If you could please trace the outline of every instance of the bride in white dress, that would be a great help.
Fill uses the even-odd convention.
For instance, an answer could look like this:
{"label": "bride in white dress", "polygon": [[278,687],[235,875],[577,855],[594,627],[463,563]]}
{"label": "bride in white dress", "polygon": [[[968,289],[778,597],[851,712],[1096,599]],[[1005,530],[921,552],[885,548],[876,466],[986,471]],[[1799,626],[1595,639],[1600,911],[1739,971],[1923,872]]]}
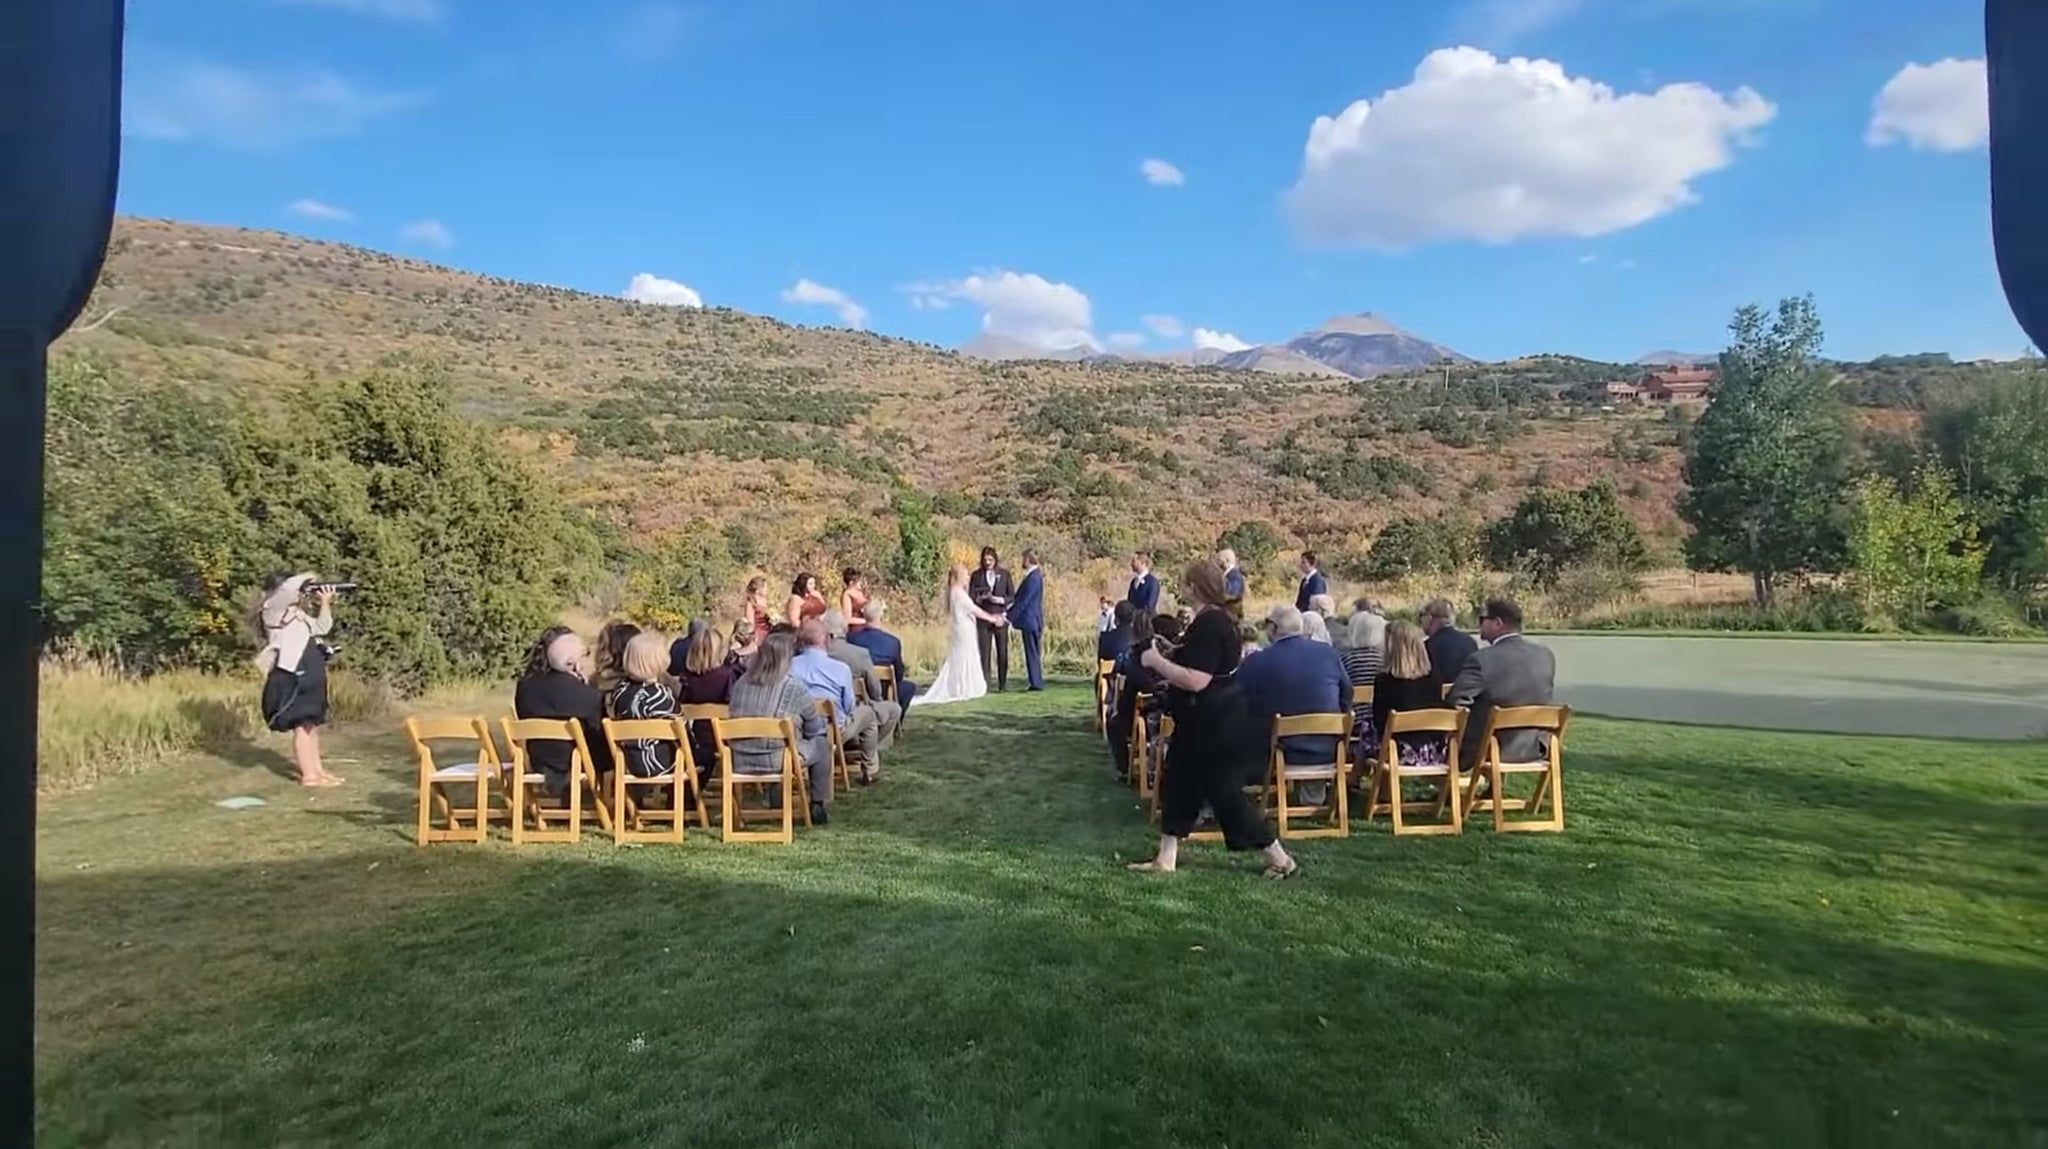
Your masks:
{"label": "bride in white dress", "polygon": [[1007,626],[1004,615],[987,613],[974,606],[967,593],[968,569],[964,564],[955,564],[949,571],[946,593],[950,622],[948,649],[945,660],[934,682],[918,691],[910,704],[912,708],[976,699],[987,694],[987,685],[980,663],[976,627],[978,620]]}

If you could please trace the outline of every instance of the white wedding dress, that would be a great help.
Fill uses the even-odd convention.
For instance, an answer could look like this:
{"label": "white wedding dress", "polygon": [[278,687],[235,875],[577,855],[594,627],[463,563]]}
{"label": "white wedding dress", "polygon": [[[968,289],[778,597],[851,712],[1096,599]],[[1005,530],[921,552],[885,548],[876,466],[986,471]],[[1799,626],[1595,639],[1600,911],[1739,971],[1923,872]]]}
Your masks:
{"label": "white wedding dress", "polygon": [[976,625],[979,618],[963,589],[950,592],[950,627],[947,656],[932,685],[920,689],[911,701],[911,708],[977,699],[987,694],[987,684],[980,665]]}

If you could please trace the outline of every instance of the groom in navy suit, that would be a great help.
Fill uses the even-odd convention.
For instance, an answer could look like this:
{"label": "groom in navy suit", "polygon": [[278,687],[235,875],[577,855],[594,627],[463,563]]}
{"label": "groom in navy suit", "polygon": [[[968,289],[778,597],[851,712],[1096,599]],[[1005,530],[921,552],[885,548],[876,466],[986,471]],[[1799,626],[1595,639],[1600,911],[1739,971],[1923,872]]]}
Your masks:
{"label": "groom in navy suit", "polygon": [[1044,622],[1043,607],[1044,577],[1035,551],[1028,549],[1023,552],[1024,575],[1016,588],[1014,599],[1005,612],[1011,625],[1021,636],[1029,691],[1041,691],[1044,687],[1041,656],[1041,638]]}

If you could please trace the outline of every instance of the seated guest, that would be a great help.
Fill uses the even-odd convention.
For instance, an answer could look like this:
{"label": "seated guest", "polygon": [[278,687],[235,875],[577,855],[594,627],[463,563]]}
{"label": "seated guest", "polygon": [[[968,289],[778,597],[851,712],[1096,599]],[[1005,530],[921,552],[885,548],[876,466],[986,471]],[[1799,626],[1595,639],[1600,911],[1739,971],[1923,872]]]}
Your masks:
{"label": "seated guest", "polygon": [[871,783],[879,778],[879,762],[873,757],[881,747],[892,743],[903,714],[902,705],[886,696],[873,658],[867,650],[848,641],[847,622],[837,611],[828,611],[820,621],[827,638],[825,651],[832,659],[844,665],[865,693],[865,699],[856,693],[857,709],[873,715],[873,725],[877,732],[873,746],[863,748],[863,754],[871,755],[859,763],[862,783]]}
{"label": "seated guest", "polygon": [[1098,661],[1114,661],[1120,659],[1131,645],[1133,621],[1138,617],[1138,611],[1127,601],[1114,604],[1112,611],[1112,628],[1098,633]]}
{"label": "seated guest", "polygon": [[1309,640],[1327,647],[1333,647],[1332,636],[1324,617],[1320,612],[1312,610],[1307,612],[1295,612],[1300,621],[1300,634]]}
{"label": "seated guest", "polygon": [[[1386,620],[1376,614],[1362,610],[1352,616],[1348,630],[1349,641],[1341,656],[1348,679],[1354,687],[1374,685],[1384,663],[1384,649],[1386,634]],[[1370,704],[1353,706],[1354,729],[1353,738],[1362,747],[1371,747],[1377,744],[1371,725],[1372,708]]]}
{"label": "seated guest", "polygon": [[1129,755],[1131,730],[1136,721],[1146,721],[1149,732],[1156,732],[1163,703],[1164,683],[1155,672],[1142,665],[1141,656],[1157,636],[1172,645],[1183,631],[1178,619],[1169,615],[1140,615],[1133,620],[1131,645],[1119,663],[1121,686],[1113,705],[1108,732],[1108,739],[1119,778],[1127,781],[1131,767]]}
{"label": "seated guest", "polygon": [[839,609],[848,629],[849,633],[857,631],[865,625],[864,608],[870,597],[864,577],[858,569],[849,567],[842,570],[842,590]]}
{"label": "seated guest", "polygon": [[1477,642],[1469,635],[1456,629],[1456,609],[1446,598],[1430,600],[1422,609],[1420,623],[1427,636],[1426,643],[1435,678],[1440,687],[1451,685],[1466,662],[1477,649]]}
{"label": "seated guest", "polygon": [[[640,632],[627,643],[621,662],[622,680],[606,698],[607,716],[620,721],[671,718],[679,712],[676,696],[662,681],[668,662],[667,643],[661,634],[652,630]],[[660,740],[630,740],[620,743],[625,758],[621,764],[632,776],[643,778],[663,777],[674,772],[676,753],[674,743]]]}
{"label": "seated guest", "polygon": [[626,646],[640,631],[640,627],[628,622],[615,620],[604,624],[598,635],[592,684],[602,693],[608,695],[624,681],[623,659]]}
{"label": "seated guest", "polygon": [[[790,719],[798,735],[798,754],[809,792],[811,821],[817,825],[827,824],[826,802],[831,792],[831,754],[825,720],[817,711],[806,688],[789,674],[796,641],[793,631],[772,632],[764,638],[746,672],[733,685],[729,707],[732,717],[777,717]],[[782,768],[779,739],[736,739],[732,746],[735,773],[774,774]]]}
{"label": "seated guest", "polygon": [[[1497,598],[1484,604],[1480,618],[1480,633],[1489,645],[1471,654],[1457,674],[1448,700],[1454,706],[1468,710],[1467,736],[1461,750],[1464,769],[1470,770],[1483,754],[1482,735],[1491,714],[1497,708],[1551,705],[1554,695],[1555,657],[1551,649],[1527,640],[1521,635],[1522,613],[1517,603]],[[1548,755],[1548,738],[1538,730],[1505,731],[1500,739],[1501,759],[1507,762],[1535,761]]]}
{"label": "seated guest", "polygon": [[[601,721],[604,715],[604,697],[585,680],[584,663],[589,653],[581,639],[566,627],[555,626],[543,632],[530,649],[527,660],[514,691],[514,714],[519,719],[576,720],[582,724],[585,741],[594,756],[604,744]],[[572,745],[566,742],[538,741],[528,744],[528,769],[542,774],[545,793],[554,798],[566,797],[571,780]],[[609,759],[598,756],[595,764],[602,767]]]}
{"label": "seated guest", "polygon": [[1238,626],[1238,636],[1241,650],[1239,662],[1262,650],[1260,625],[1248,622],[1241,622]]}
{"label": "seated guest", "polygon": [[803,621],[821,616],[828,607],[816,575],[805,572],[797,575],[793,582],[790,596],[786,603],[784,623],[793,627],[799,626]]}
{"label": "seated guest", "polygon": [[849,632],[848,641],[866,651],[875,667],[890,667],[895,674],[896,700],[900,708],[907,708],[917,693],[917,685],[909,679],[902,655],[901,639],[882,628],[886,608],[881,600],[871,598],[863,608],[865,626]]}
{"label": "seated guest", "polygon": [[[1375,739],[1365,744],[1369,758],[1378,755],[1378,732],[1385,731],[1392,713],[1446,708],[1432,670],[1422,630],[1414,624],[1400,620],[1389,625],[1386,635],[1384,663],[1374,682],[1370,727]],[[1443,765],[1447,763],[1448,737],[1437,732],[1397,735],[1400,760],[1405,765]]]}
{"label": "seated guest", "polygon": [[845,748],[863,760],[863,778],[879,772],[879,750],[894,735],[895,725],[893,719],[885,725],[881,713],[873,707],[858,701],[853,691],[852,674],[846,664],[833,658],[828,649],[830,640],[820,619],[813,618],[802,624],[797,631],[798,647],[790,668],[791,675],[813,698],[830,700],[837,709],[840,738]]}
{"label": "seated guest", "polygon": [[[1282,715],[1349,714],[1349,682],[1340,659],[1330,645],[1314,641],[1304,635],[1304,615],[1293,607],[1279,604],[1268,613],[1264,626],[1272,642],[1256,657],[1242,662],[1235,677],[1249,714],[1262,730],[1269,730],[1273,720]],[[1328,763],[1335,760],[1339,737],[1326,735],[1294,735],[1281,741],[1284,762],[1303,765]],[[1327,799],[1327,784],[1311,783],[1301,786],[1302,800],[1316,806]]]}
{"label": "seated guest", "polygon": [[[671,675],[676,679],[676,697],[678,705],[724,704],[729,702],[732,686],[744,669],[744,665],[730,643],[721,639],[707,618],[692,621],[689,635],[677,644],[683,648],[680,664],[675,661],[672,647]],[[708,775],[716,758],[716,744],[708,720],[691,723],[692,750],[698,764],[700,777]]]}

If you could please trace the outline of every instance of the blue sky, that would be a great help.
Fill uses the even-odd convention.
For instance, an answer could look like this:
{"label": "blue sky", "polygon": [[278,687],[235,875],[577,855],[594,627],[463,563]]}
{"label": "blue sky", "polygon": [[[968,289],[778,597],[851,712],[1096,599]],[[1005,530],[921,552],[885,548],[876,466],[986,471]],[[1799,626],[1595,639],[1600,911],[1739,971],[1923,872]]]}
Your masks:
{"label": "blue sky", "polygon": [[1714,350],[1736,305],[1813,291],[1838,356],[1918,351],[2013,355],[2027,344],[2000,293],[1989,237],[1979,5],[1968,0],[1389,0],[1141,3],[1136,0],[744,0],[132,0],[121,209],[132,214],[275,228],[418,255],[482,272],[606,293],[717,305],[958,345],[984,328],[1042,345],[1175,346],[1283,340],[1333,314],[1369,310],[1482,359],[1551,350],[1624,360],[1654,349]]}

